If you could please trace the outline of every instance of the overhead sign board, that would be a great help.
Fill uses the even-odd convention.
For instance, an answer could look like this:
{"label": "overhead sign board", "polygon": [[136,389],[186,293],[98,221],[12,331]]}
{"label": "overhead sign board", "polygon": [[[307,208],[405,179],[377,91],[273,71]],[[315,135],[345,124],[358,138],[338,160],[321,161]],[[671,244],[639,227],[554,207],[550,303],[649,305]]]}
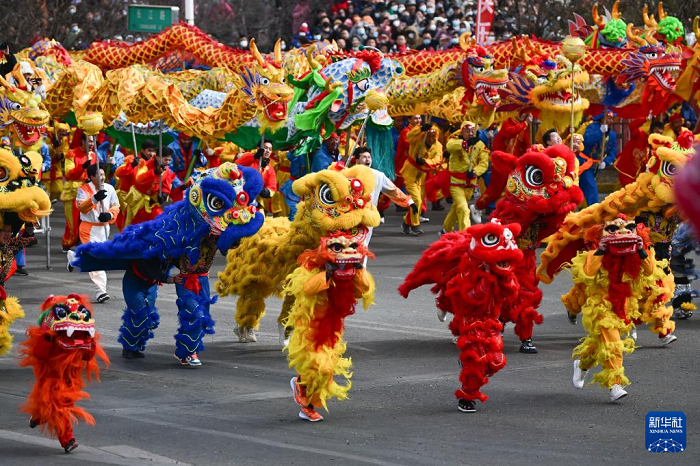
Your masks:
{"label": "overhead sign board", "polygon": [[142,5],[128,5],[128,31],[135,32],[158,33],[164,29],[171,26],[179,21],[179,7]]}

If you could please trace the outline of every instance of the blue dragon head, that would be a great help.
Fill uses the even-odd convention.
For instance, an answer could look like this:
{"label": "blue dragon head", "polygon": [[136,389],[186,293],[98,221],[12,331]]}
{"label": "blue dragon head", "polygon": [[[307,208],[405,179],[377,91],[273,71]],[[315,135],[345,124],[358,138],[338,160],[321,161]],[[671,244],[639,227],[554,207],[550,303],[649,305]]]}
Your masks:
{"label": "blue dragon head", "polygon": [[257,212],[255,199],[263,188],[262,178],[258,171],[249,167],[239,166],[231,162],[226,162],[218,167],[207,170],[201,174],[188,191],[188,202],[209,226],[210,233],[219,236],[217,246],[224,253],[241,238],[255,233],[262,225],[264,218],[261,213]]}
{"label": "blue dragon head", "polygon": [[[354,57],[341,60],[325,66],[320,73],[331,82],[330,87],[341,91],[331,106],[328,117],[338,129],[346,129],[356,121],[365,119],[370,114],[373,123],[383,126],[390,125],[392,121],[387,112],[388,102],[385,92],[393,78],[403,73],[403,69],[400,63],[394,59],[383,58],[382,54],[368,49],[356,53]],[[317,88],[308,95],[311,103],[325,91]]]}

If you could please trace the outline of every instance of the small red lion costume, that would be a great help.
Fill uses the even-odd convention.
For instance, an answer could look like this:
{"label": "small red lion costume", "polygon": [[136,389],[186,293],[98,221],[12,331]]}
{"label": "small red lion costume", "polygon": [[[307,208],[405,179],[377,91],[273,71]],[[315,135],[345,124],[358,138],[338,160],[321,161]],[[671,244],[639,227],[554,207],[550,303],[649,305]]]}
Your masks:
{"label": "small red lion costume", "polygon": [[[473,401],[485,401],[489,398],[479,389],[488,382],[488,378],[506,365],[506,359],[503,353],[502,326],[499,317],[509,304],[514,302],[518,294],[519,286],[515,272],[516,266],[523,258],[523,252],[518,249],[515,238],[520,232],[519,224],[501,225],[498,220],[492,218],[491,223],[472,226],[465,230],[445,234],[425,251],[412,271],[399,288],[399,292],[405,299],[412,290],[427,284],[435,284],[430,290],[437,295],[436,301],[439,309],[454,315],[449,328],[457,338],[457,346],[460,351],[461,388],[454,393],[460,401],[460,411],[474,411]],[[463,401],[470,403],[470,409],[465,408]]]}
{"label": "small red lion costume", "polygon": [[537,353],[531,342],[534,324],[540,324],[544,318],[536,311],[543,296],[538,287],[539,281],[536,274],[536,249],[543,240],[558,230],[567,214],[575,210],[584,198],[578,184],[576,157],[566,145],[558,145],[546,148],[535,145],[519,158],[504,152],[496,151],[492,153],[492,177],[486,193],[475,203],[479,209],[485,208],[505,190],[505,194],[497,203],[492,215],[505,223],[516,223],[520,225],[522,233],[518,239],[518,245],[524,254],[524,260],[517,265],[516,273],[520,286],[517,302],[501,315],[502,322],[515,322],[515,332],[522,342],[520,352]]}
{"label": "small red lion costume", "polygon": [[21,408],[24,412],[31,414],[30,427],[42,426],[42,431],[45,427],[51,436],[56,436],[67,453],[79,445],[73,436],[72,427],[81,417],[87,424],[94,425],[94,419],[85,409],[74,406],[77,401],[89,398],[89,394],[83,391],[86,381],[83,377],[83,373],[89,382],[92,378],[99,381],[99,368],[95,356],[99,357],[108,366],[109,360],[99,343],[88,297],[71,294],[67,296],[49,296],[41,307],[42,313],[37,326],[30,327],[27,331],[28,338],[23,342],[21,351],[24,357],[19,364],[33,367],[36,383],[26,402]]}

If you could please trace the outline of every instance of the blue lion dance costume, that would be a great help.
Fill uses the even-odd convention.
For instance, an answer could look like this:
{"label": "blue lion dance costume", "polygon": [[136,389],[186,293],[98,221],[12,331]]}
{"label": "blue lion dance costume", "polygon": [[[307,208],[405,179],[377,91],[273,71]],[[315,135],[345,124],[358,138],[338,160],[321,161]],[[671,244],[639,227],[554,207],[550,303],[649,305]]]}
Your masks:
{"label": "blue lion dance costume", "polygon": [[[87,243],[77,248],[75,260],[70,264],[84,272],[96,270],[125,270],[123,281],[123,292],[126,303],[119,340],[124,349],[123,356],[129,359],[144,357],[143,352],[159,323],[159,316],[155,304],[158,286],[163,283],[176,283],[179,328],[176,336],[176,356],[183,365],[201,365],[196,354],[204,350],[203,335],[214,333],[214,323],[208,309],[217,299],[210,297],[208,274],[218,248],[224,254],[242,238],[257,233],[265,218],[256,208],[254,201],[264,186],[260,175],[256,170],[227,162],[218,167],[205,171],[189,189],[184,199],[170,206],[160,215],[151,221],[129,226],[111,241],[100,243]],[[172,274],[178,268],[180,273]]]}

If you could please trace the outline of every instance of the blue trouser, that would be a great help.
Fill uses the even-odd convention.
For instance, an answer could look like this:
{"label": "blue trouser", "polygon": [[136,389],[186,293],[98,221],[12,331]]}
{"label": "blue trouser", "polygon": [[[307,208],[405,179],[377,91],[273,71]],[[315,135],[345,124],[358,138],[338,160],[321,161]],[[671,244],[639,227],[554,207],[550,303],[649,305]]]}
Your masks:
{"label": "blue trouser", "polygon": [[16,267],[22,267],[26,266],[26,259],[25,250],[23,247],[21,250],[16,253],[15,254]]}
{"label": "blue trouser", "polygon": [[594,174],[594,170],[592,167],[582,173],[579,178],[579,185],[589,206],[599,202],[599,198],[598,187]]}
{"label": "blue trouser", "polygon": [[[210,305],[216,302],[217,296],[210,298],[209,276],[191,276],[182,284],[176,284],[178,315],[180,326],[177,333],[174,337],[176,341],[176,348],[175,355],[182,360],[191,354],[200,352],[205,349],[202,340],[205,334],[214,334],[214,327],[215,323],[210,317]],[[187,283],[194,280],[198,281],[200,288],[198,293],[187,287]]]}
{"label": "blue trouser", "polygon": [[148,285],[127,273],[123,276],[123,294],[127,306],[122,317],[123,322],[118,340],[124,348],[136,351],[144,351],[147,341],[153,337],[153,330],[159,326],[159,315],[155,306],[157,295],[158,284]]}

